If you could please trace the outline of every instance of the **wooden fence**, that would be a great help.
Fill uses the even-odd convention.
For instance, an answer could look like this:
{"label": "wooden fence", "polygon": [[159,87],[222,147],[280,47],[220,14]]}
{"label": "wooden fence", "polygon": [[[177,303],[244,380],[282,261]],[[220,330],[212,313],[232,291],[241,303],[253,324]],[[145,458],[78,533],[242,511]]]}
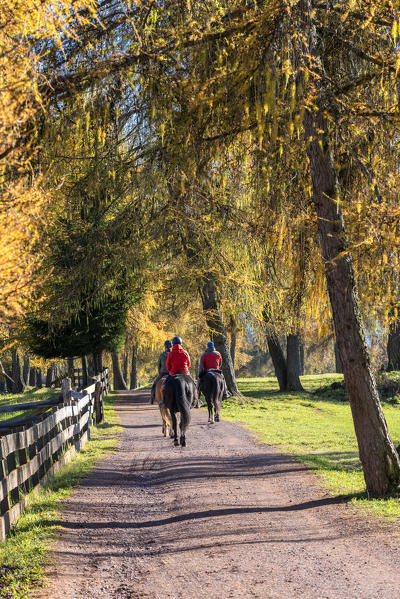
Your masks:
{"label": "wooden fence", "polygon": [[[103,398],[109,391],[108,368],[96,377],[95,382],[80,393],[72,392],[67,393],[67,397],[60,396],[58,405],[52,408],[50,414],[44,405],[37,409],[46,409],[47,413],[35,418],[40,420],[27,425],[25,420],[18,419],[13,421],[0,422],[0,541],[4,541],[8,532],[14,525],[25,508],[30,497],[37,493],[43,483],[63,465],[69,461],[75,451],[80,450],[89,437],[89,430],[94,418],[99,423],[103,418]],[[24,409],[21,405],[11,407],[13,411]],[[9,432],[13,426],[18,430]]]}

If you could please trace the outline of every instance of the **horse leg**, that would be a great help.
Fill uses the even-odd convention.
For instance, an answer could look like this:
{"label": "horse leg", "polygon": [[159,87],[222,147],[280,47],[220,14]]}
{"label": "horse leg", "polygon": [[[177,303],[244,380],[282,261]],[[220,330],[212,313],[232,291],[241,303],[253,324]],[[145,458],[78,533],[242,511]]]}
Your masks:
{"label": "horse leg", "polygon": [[214,423],[214,419],[212,402],[210,398],[208,397],[205,399],[207,400],[208,412],[208,423]]}
{"label": "horse leg", "polygon": [[216,423],[220,421],[220,419],[221,403],[224,392],[224,387],[222,384],[222,388],[218,388],[218,390],[214,398],[215,418]]}
{"label": "horse leg", "polygon": [[166,418],[167,434],[169,430],[169,437],[172,438],[174,437],[173,426],[171,418],[168,410],[166,410]]}
{"label": "horse leg", "polygon": [[186,439],[185,435],[186,431],[186,426],[183,426],[182,421],[182,417],[180,417],[180,424],[179,422],[180,430],[180,445],[183,447],[187,446],[186,445]]}
{"label": "horse leg", "polygon": [[169,435],[170,438],[173,438],[174,435],[172,427],[172,423],[170,415],[170,411],[166,408],[165,407],[163,416],[165,427],[165,432],[166,430],[165,436]]}
{"label": "horse leg", "polygon": [[170,434],[170,425],[168,420],[166,416],[167,415],[164,415],[163,420],[164,433],[164,437],[167,437],[168,434]]}
{"label": "horse leg", "polygon": [[219,422],[220,420],[220,408],[221,406],[219,398],[214,401],[215,417],[215,422]]}
{"label": "horse leg", "polygon": [[164,414],[164,410],[160,405],[159,407],[162,420],[162,433],[165,438],[166,436],[166,422]]}
{"label": "horse leg", "polygon": [[170,420],[168,414],[168,409],[165,407],[160,407],[161,417],[162,415],[163,427],[163,434],[165,438],[168,434],[170,434],[171,437],[171,425]]}
{"label": "horse leg", "polygon": [[173,429],[174,445],[176,446],[180,445],[179,444],[177,433],[177,420],[176,413],[173,411],[171,411],[172,425]]}

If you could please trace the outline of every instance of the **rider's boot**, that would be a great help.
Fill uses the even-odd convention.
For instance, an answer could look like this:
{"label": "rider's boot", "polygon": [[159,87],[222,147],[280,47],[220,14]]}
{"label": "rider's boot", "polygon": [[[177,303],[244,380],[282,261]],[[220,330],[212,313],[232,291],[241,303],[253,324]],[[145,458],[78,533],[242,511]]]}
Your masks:
{"label": "rider's boot", "polygon": [[227,388],[226,382],[224,379],[224,391],[223,393],[222,400],[226,399],[232,396],[232,393],[229,392]]}

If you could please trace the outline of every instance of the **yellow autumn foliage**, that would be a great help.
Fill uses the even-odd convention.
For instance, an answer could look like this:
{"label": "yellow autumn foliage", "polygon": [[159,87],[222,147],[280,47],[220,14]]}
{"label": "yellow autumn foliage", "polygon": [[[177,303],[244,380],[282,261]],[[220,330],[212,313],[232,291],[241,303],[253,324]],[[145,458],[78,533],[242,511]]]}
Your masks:
{"label": "yellow autumn foliage", "polygon": [[38,227],[43,215],[44,208],[49,199],[48,193],[44,191],[37,165],[32,165],[37,152],[36,129],[36,117],[44,115],[46,108],[41,96],[41,89],[47,78],[38,66],[41,56],[50,41],[62,49],[63,40],[75,35],[75,26],[87,23],[93,15],[94,0],[0,0],[0,217],[0,318],[6,318],[20,311],[25,298],[29,296],[33,262],[30,254],[33,246],[38,240]]}

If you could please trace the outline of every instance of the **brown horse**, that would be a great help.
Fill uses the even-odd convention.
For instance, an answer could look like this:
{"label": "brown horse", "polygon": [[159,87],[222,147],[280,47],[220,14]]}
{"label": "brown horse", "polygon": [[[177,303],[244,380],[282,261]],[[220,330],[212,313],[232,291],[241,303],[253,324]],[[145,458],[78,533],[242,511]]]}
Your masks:
{"label": "brown horse", "polygon": [[[164,405],[168,408],[172,422],[174,445],[186,447],[186,431],[190,423],[190,410],[198,404],[198,398],[196,386],[191,376],[182,372],[178,372],[171,376],[167,377],[165,385],[164,398]],[[180,420],[179,424],[180,434],[180,438],[178,441],[178,425],[177,414],[180,413]]]}
{"label": "brown horse", "polygon": [[200,377],[200,390],[203,394],[207,402],[209,418],[207,422],[211,423],[218,422],[220,419],[221,403],[224,393],[225,387],[223,375],[220,370],[210,369],[204,375]]}
{"label": "brown horse", "polygon": [[162,432],[165,438],[168,434],[172,438],[174,436],[171,417],[169,410],[165,407],[163,399],[166,380],[168,375],[166,373],[157,383],[155,389],[155,401],[158,403],[161,415],[162,421]]}

